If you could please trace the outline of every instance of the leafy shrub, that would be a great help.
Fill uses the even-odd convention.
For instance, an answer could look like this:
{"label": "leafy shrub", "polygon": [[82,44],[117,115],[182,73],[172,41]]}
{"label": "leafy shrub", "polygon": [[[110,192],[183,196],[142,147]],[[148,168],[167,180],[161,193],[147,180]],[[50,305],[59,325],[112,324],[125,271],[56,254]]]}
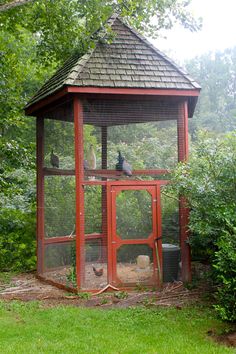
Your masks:
{"label": "leafy shrub", "polygon": [[181,163],[174,172],[172,182],[172,188],[187,198],[190,211],[190,217],[189,228],[191,232],[190,241],[194,253],[199,255],[212,264],[214,269],[214,281],[219,286],[217,294],[218,303],[216,308],[222,319],[230,321],[235,321],[236,268],[236,198],[235,194],[236,170],[236,131],[220,138],[215,137],[205,133],[201,133],[190,159],[188,163]]}
{"label": "leafy shrub", "polygon": [[36,251],[35,228],[35,212],[27,212],[17,209],[5,209],[7,208],[1,210],[0,215],[0,271],[18,271],[34,269],[36,264]]}
{"label": "leafy shrub", "polygon": [[24,148],[22,144],[5,142],[1,139],[0,148],[1,146],[1,153],[3,158],[0,162],[0,271],[10,271],[29,270],[35,268],[36,257],[35,253],[36,247],[36,240],[35,233],[36,229],[35,222],[35,174],[32,168],[33,160],[29,149]]}
{"label": "leafy shrub", "polygon": [[172,186],[180,195],[184,195],[187,199],[190,210],[190,217],[189,228],[191,232],[190,242],[194,253],[206,260],[212,260],[214,253],[218,247],[216,243],[221,236],[225,231],[229,231],[229,225],[236,225],[236,215],[235,211],[236,207],[235,188],[236,164],[236,132],[225,136],[222,138],[217,138],[206,133],[201,132],[188,163],[181,163],[174,172],[172,180]]}
{"label": "leafy shrub", "polygon": [[235,227],[232,234],[225,232],[224,234],[217,243],[218,247],[218,251],[215,254],[215,259],[213,265],[216,271],[216,280],[218,284],[218,290],[216,295],[218,304],[215,307],[220,316],[224,320],[230,321],[232,322],[236,321],[236,229]]}

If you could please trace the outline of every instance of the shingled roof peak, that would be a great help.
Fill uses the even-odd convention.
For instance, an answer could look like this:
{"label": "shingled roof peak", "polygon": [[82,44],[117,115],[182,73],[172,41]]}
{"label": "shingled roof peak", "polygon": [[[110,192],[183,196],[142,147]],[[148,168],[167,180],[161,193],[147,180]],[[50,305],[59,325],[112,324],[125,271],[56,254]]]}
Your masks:
{"label": "shingled roof peak", "polygon": [[189,76],[185,69],[176,64],[174,61],[163,52],[158,49],[141,34],[136,30],[128,24],[126,22],[122,21],[124,20],[118,15],[115,17],[125,26],[136,36],[143,42],[151,49],[157,54],[162,57],[177,70],[189,80],[189,82],[195,86],[195,88],[199,88],[200,90],[201,86],[198,83]]}
{"label": "shingled roof peak", "polygon": [[187,74],[183,69],[179,67],[169,58],[148,41],[147,39],[126,23],[124,19],[118,14],[113,14],[106,23],[111,27],[115,34],[112,42],[106,41],[107,31],[102,28],[100,32],[94,47],[89,49],[83,56],[75,55],[68,60],[43,86],[27,105],[27,107],[48,96],[66,86],[95,87],[130,88],[193,90],[199,90],[200,86],[192,79]]}

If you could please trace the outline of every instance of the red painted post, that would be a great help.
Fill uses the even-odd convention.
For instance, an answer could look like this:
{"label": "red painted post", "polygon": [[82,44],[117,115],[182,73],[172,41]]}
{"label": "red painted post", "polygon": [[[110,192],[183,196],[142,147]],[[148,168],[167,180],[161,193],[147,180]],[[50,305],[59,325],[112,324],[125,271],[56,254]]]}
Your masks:
{"label": "red painted post", "polygon": [[[106,185],[102,187],[102,206],[101,204],[102,212],[102,245],[102,260],[103,262],[108,261],[107,258],[107,190]],[[102,153],[102,170],[107,170],[107,128],[108,127],[104,126],[101,129],[101,133]],[[102,180],[106,181],[108,179],[106,178],[102,178]]]}
{"label": "red painted post", "polygon": [[[157,235],[158,240],[156,241],[157,243],[158,253],[159,261],[158,263],[156,259],[156,268],[160,267],[160,269],[158,269],[158,285],[160,288],[163,284],[163,264],[162,245],[162,238],[161,240],[162,234],[162,219],[161,196],[161,190],[160,183],[158,186],[157,184],[155,188],[156,194],[156,200],[157,200],[156,204],[157,232],[156,237]],[[156,247],[155,242],[154,240],[154,247]]]}
{"label": "red painted post", "polygon": [[37,240],[37,274],[42,275],[44,271],[44,177],[43,173],[44,155],[44,122],[43,118],[38,117],[36,123],[36,136],[37,144],[36,153],[37,175],[37,224],[36,228]]}
{"label": "red painted post", "polygon": [[[191,260],[190,247],[188,243],[188,223],[189,211],[185,204],[187,203],[184,197],[180,197],[179,208],[179,215],[180,237],[181,258],[182,266],[182,282],[191,282]],[[188,113],[187,100],[180,105],[179,115],[177,124],[178,136],[178,161],[186,161],[188,157]]]}
{"label": "red painted post", "polygon": [[78,289],[83,287],[84,282],[85,278],[85,243],[84,220],[84,191],[83,187],[84,177],[84,169],[83,136],[83,106],[81,101],[76,95],[74,98],[74,122],[75,156],[75,168],[76,190],[76,263],[77,285]]}
{"label": "red painted post", "polygon": [[107,191],[107,238],[107,256],[108,262],[107,266],[108,282],[110,284],[112,284],[114,279],[113,272],[112,253],[113,252],[112,235],[111,214],[112,216],[112,191],[111,182],[107,182],[107,187],[106,185]]}

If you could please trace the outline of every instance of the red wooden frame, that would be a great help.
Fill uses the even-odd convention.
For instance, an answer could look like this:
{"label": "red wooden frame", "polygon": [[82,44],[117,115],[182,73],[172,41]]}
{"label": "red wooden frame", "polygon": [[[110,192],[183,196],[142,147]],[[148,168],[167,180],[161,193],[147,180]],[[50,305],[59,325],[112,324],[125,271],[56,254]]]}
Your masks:
{"label": "red wooden frame", "polygon": [[[103,235],[102,242],[102,261],[105,261],[107,258],[107,210],[106,206],[107,194],[106,186],[102,184],[102,206],[101,204],[102,212],[102,231]],[[108,170],[107,169],[107,127],[102,127],[101,129],[101,133],[102,153],[102,169]],[[108,179],[106,177],[102,177],[102,180],[105,181]]]}
{"label": "red wooden frame", "polygon": [[37,175],[37,227],[36,231],[37,237],[37,271],[38,275],[43,274],[44,270],[44,177],[43,173],[44,153],[44,120],[41,118],[37,118],[36,125],[36,136],[37,144],[36,153]]}
{"label": "red wooden frame", "polygon": [[[107,170],[105,163],[104,165],[104,160],[102,159],[103,168],[102,169],[90,170],[86,170],[85,169],[84,174],[86,177],[90,176],[94,176],[101,177],[104,181],[108,178],[115,178],[124,177],[124,175],[121,171],[113,170]],[[75,175],[75,170],[69,169],[69,170],[54,168],[43,167],[43,172],[44,176],[60,175],[71,176]],[[152,169],[148,170],[133,170],[132,172],[133,176],[146,175],[160,175],[169,174],[170,172],[169,170],[165,169]],[[107,127],[103,127],[101,128],[105,128]]]}
{"label": "red wooden frame", "polygon": [[74,97],[74,128],[75,150],[75,167],[76,189],[76,265],[77,283],[77,287],[79,288],[83,287],[84,280],[85,264],[85,244],[84,221],[84,191],[83,187],[84,173],[84,167],[83,144],[83,107],[81,102],[78,97]]}
{"label": "red wooden frame", "polygon": [[66,88],[68,93],[80,93],[99,94],[130,95],[144,95],[167,96],[188,96],[195,97],[199,96],[200,90],[201,89],[190,90],[168,89],[155,89],[133,88],[124,88],[96,87],[89,87],[69,86]]}
{"label": "red wooden frame", "polygon": [[[108,182],[107,185],[107,192],[108,196],[107,201],[108,229],[108,281],[115,286],[121,286],[131,287],[137,284],[125,283],[127,284],[121,282],[117,275],[117,251],[122,245],[129,244],[146,244],[152,249],[153,255],[153,274],[152,283],[148,285],[156,286],[154,285],[161,286],[161,280],[158,275],[157,262],[155,248],[155,240],[157,239],[158,254],[159,256],[161,271],[162,273],[162,247],[161,234],[162,230],[161,225],[161,209],[160,186],[168,184],[168,181],[163,180],[161,181],[130,181]],[[152,233],[145,239],[138,239],[122,240],[116,232],[116,197],[122,190],[145,190],[150,193],[152,200]]]}
{"label": "red wooden frame", "polygon": [[190,90],[165,89],[155,89],[133,88],[121,88],[99,87],[85,87],[67,86],[55,92],[50,96],[44,98],[39,101],[34,103],[25,109],[26,115],[31,115],[56,101],[56,100],[60,99],[66,95],[71,93],[76,94],[90,94],[88,95],[96,94],[103,95],[101,94],[110,95],[120,95],[133,96],[137,95],[148,96],[155,96],[184,97],[198,97],[200,93],[200,89]]}
{"label": "red wooden frame", "polygon": [[[182,267],[182,278],[183,282],[191,282],[191,261],[190,246],[188,240],[189,235],[187,226],[188,224],[189,211],[186,206],[186,202],[185,198],[181,196],[179,204],[179,214],[180,236],[181,257]],[[180,105],[180,112],[177,123],[178,139],[178,161],[186,161],[188,158],[188,111],[187,102]]]}
{"label": "red wooden frame", "polygon": [[[107,179],[124,177],[119,171],[111,170],[107,170],[107,127],[102,127],[102,170],[90,170],[84,171],[83,142],[83,108],[81,98],[75,93],[81,93],[108,94],[113,95],[117,94],[136,95],[165,95],[182,96],[179,106],[179,114],[177,122],[178,140],[178,161],[185,161],[188,156],[188,96],[198,97],[199,91],[180,90],[182,91],[171,90],[121,89],[99,88],[81,88],[69,87],[52,97],[47,102],[57,99],[70,92],[74,93],[73,98],[74,122],[75,166],[75,170],[64,170],[52,168],[47,168],[43,166],[44,154],[44,123],[43,118],[37,117],[37,254],[38,258],[37,271],[38,275],[42,275],[44,271],[44,247],[48,244],[60,242],[69,242],[75,238],[68,236],[60,237],[56,237],[49,239],[44,239],[44,176],[57,175],[75,175],[76,183],[76,259],[77,285],[78,289],[83,289],[85,265],[85,240],[100,238],[103,250],[107,247],[107,253],[102,253],[102,259],[108,261],[108,283],[115,284],[119,283],[115,268],[116,262],[116,251],[118,247],[123,244],[148,244],[154,249],[154,238],[161,235],[161,231],[160,186],[169,183],[165,180],[145,181],[138,181],[134,179],[128,179],[116,181],[107,181]],[[152,199],[160,200],[155,207],[153,203],[154,214],[153,223],[158,226],[157,230],[153,225],[153,235],[147,240],[138,240],[121,241],[115,234],[115,210],[114,205],[117,192],[125,189],[143,189],[151,191]],[[102,185],[102,233],[93,235],[85,235],[84,228],[84,185]],[[185,199],[181,196],[179,206],[180,240],[182,263],[182,277],[183,281],[191,281],[190,255],[190,248],[188,242],[188,231],[187,227],[188,217],[188,210],[185,204]],[[160,175],[167,174],[171,171],[163,170],[139,170],[133,171],[133,176],[144,175]],[[95,181],[85,180],[84,176],[96,176],[101,178],[101,181]],[[161,240],[158,240],[158,250],[160,259],[162,262]],[[38,107],[43,103],[39,102],[29,108]],[[157,268],[155,253],[154,251],[154,267]],[[112,243],[115,237],[116,242],[116,246]]]}

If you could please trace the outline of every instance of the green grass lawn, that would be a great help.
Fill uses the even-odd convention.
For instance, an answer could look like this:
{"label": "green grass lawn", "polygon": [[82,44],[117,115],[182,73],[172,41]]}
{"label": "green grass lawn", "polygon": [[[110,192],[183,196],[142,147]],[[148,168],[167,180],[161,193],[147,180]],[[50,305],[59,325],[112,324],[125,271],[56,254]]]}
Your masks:
{"label": "green grass lawn", "polygon": [[206,334],[209,329],[220,331],[226,326],[216,319],[214,312],[209,309],[201,307],[184,308],[180,310],[172,308],[164,309],[152,309],[138,308],[109,310],[68,307],[42,308],[40,303],[0,302],[0,353],[6,354],[11,353],[30,353],[100,353],[104,354],[117,353],[130,353],[138,354],[155,353],[159,354],[196,353],[202,354],[211,353],[235,353],[234,350],[214,343]]}

